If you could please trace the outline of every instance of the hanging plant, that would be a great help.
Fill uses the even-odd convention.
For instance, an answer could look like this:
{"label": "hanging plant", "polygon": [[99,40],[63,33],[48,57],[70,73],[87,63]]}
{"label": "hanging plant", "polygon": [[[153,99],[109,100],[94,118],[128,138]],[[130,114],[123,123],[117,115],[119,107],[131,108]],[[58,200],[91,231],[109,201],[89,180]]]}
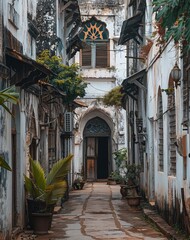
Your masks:
{"label": "hanging plant", "polygon": [[141,60],[142,59],[144,63],[146,59],[147,59],[148,55],[148,54],[153,44],[153,41],[151,39],[147,39],[147,44],[143,45],[140,50],[139,56]]}
{"label": "hanging plant", "polygon": [[120,86],[118,86],[116,87],[111,90],[106,94],[104,96],[102,100],[103,100],[103,104],[108,106],[112,106],[121,107],[122,101],[122,100],[124,93],[122,93],[122,87]]}

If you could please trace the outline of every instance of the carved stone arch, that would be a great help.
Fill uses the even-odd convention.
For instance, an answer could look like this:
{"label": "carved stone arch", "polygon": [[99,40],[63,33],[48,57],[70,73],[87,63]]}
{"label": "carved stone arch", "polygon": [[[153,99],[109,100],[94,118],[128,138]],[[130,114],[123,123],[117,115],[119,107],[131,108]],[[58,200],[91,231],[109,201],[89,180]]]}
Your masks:
{"label": "carved stone arch", "polygon": [[113,147],[113,134],[114,124],[110,116],[107,112],[100,108],[93,108],[88,111],[81,117],[79,125],[79,129],[80,133],[83,138],[83,169],[85,176],[88,180],[107,179],[112,170],[112,154],[111,154]]}
{"label": "carved stone arch", "polygon": [[82,41],[104,41],[109,39],[109,32],[106,26],[106,23],[99,20],[94,16],[92,16],[92,18],[84,22],[83,22],[82,26],[83,30],[80,34],[79,36]]}
{"label": "carved stone arch", "polygon": [[84,129],[83,134],[85,136],[99,136],[97,137],[103,136],[101,137],[105,136],[109,136],[111,135],[111,131],[107,123],[103,119],[99,117],[95,117],[95,118],[90,119],[87,123]]}
{"label": "carved stone arch", "polygon": [[[104,119],[104,121],[108,124],[109,128],[113,130],[114,128],[114,124],[112,119],[109,113],[101,109],[95,108],[90,109],[89,111],[85,112],[85,113],[81,118],[79,124],[79,129],[81,133],[83,133],[86,123],[91,119],[95,117],[98,117]],[[112,135],[114,134],[112,133],[111,133]]]}

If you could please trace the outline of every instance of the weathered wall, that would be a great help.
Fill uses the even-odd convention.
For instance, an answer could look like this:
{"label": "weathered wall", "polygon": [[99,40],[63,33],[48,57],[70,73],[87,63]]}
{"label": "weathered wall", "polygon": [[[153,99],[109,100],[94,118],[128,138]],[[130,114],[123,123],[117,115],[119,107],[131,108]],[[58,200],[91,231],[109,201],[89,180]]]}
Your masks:
{"label": "weathered wall", "polygon": [[[0,202],[1,207],[0,224],[0,231],[3,231],[4,239],[11,239],[12,223],[12,218],[15,211],[15,227],[23,228],[25,223],[25,195],[23,174],[26,173],[26,168],[27,140],[27,113],[28,115],[26,104],[36,105],[36,99],[26,96],[23,90],[20,94],[20,103],[15,107],[15,118],[12,118],[10,114],[6,113],[2,110],[0,110],[0,151],[5,157],[10,166],[13,166],[12,151],[13,147],[16,148],[16,156],[13,157],[16,159],[16,171],[14,171],[16,181],[15,185],[17,189],[14,189],[12,181],[13,176],[13,172],[10,172],[0,169],[0,187],[1,191]],[[6,47],[6,46],[14,48],[15,46],[17,51],[21,51],[30,57],[35,58],[35,51],[31,52],[31,48],[35,49],[35,40],[31,44],[31,39],[28,32],[28,22],[27,13],[34,19],[36,15],[36,1],[30,1],[25,0],[21,1],[12,1],[14,2],[13,6],[16,14],[16,21],[9,20],[14,17],[9,12],[9,5],[10,1],[1,1],[0,11],[3,9],[3,19],[4,29],[3,34],[0,35],[4,39],[0,39],[0,46]],[[12,127],[16,128],[16,146],[13,145],[12,140]],[[4,88],[10,84],[9,79],[7,81],[3,80]],[[15,195],[15,207],[13,210],[12,207],[13,195]],[[11,45],[13,37],[16,44]],[[16,194],[12,194],[14,190]],[[8,106],[12,109],[10,105]]]}
{"label": "weathered wall", "polygon": [[[111,150],[114,151],[118,148],[126,146],[126,142],[125,141],[126,137],[124,134],[126,131],[124,124],[125,120],[125,112],[118,110],[113,107],[106,107],[102,105],[101,101],[96,100],[103,96],[106,93],[117,85],[121,84],[126,75],[125,46],[118,46],[118,40],[123,20],[125,19],[125,14],[124,1],[96,1],[94,0],[88,1],[78,0],[79,3],[82,21],[85,21],[94,16],[99,20],[105,23],[109,32],[110,48],[110,67],[106,68],[86,68],[82,67],[82,74],[88,84],[86,91],[86,95],[83,101],[85,101],[89,108],[80,108],[76,110],[77,116],[77,121],[79,124],[79,129],[75,135],[75,151],[74,157],[75,167],[74,172],[79,172],[83,163],[83,130],[88,120],[97,116],[104,119],[110,127],[112,132],[111,136],[112,142]],[[78,52],[74,60],[80,64],[80,54]],[[114,167],[114,162],[111,163]]]}
{"label": "weathered wall", "polygon": [[[149,55],[148,64],[148,69],[147,82],[148,86],[147,103],[147,116],[149,120],[147,123],[148,135],[148,161],[151,165],[152,159],[152,154],[154,157],[154,174],[151,174],[150,184],[152,179],[155,184],[154,189],[156,202],[161,213],[167,220],[171,224],[175,224],[179,226],[184,226],[184,220],[182,214],[183,209],[182,205],[181,188],[184,188],[187,210],[189,205],[188,201],[190,194],[189,188],[190,176],[190,165],[187,159],[187,177],[184,181],[184,164],[183,157],[179,155],[176,147],[176,175],[171,175],[169,171],[170,162],[169,155],[169,129],[168,106],[168,96],[166,92],[162,92],[163,116],[163,132],[164,146],[163,153],[164,169],[161,173],[158,169],[159,164],[158,159],[159,154],[158,143],[158,136],[157,132],[158,127],[157,123],[158,117],[158,95],[159,89],[167,89],[168,87],[170,77],[170,73],[177,60],[180,67],[182,70],[182,63],[179,57],[179,50],[171,41],[166,46],[162,53],[158,55],[158,46],[156,46],[156,41],[153,46]],[[176,141],[184,135],[187,135],[187,142],[185,144],[187,149],[187,153],[189,153],[189,135],[187,131],[183,131],[181,122],[183,113],[182,98],[182,92],[180,86],[176,89],[174,89],[175,93],[176,119]],[[153,142],[150,140],[153,139]]]}

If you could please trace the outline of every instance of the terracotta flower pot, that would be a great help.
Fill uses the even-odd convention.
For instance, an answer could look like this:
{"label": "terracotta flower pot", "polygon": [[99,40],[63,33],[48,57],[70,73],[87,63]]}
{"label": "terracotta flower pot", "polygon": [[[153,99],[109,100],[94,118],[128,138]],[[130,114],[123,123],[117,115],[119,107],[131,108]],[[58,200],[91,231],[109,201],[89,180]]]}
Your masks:
{"label": "terracotta flower pot", "polygon": [[136,207],[140,206],[140,204],[141,196],[128,196],[124,197],[127,199],[127,202],[129,206],[133,208],[138,208]]}

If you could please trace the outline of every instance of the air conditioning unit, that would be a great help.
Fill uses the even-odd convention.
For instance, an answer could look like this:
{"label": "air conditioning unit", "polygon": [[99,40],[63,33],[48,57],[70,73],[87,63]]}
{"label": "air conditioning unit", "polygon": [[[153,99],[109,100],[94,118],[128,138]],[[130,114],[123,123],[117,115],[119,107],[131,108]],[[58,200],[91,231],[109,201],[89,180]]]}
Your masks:
{"label": "air conditioning unit", "polygon": [[73,128],[73,116],[72,112],[66,112],[64,116],[64,128],[65,132],[72,132]]}

